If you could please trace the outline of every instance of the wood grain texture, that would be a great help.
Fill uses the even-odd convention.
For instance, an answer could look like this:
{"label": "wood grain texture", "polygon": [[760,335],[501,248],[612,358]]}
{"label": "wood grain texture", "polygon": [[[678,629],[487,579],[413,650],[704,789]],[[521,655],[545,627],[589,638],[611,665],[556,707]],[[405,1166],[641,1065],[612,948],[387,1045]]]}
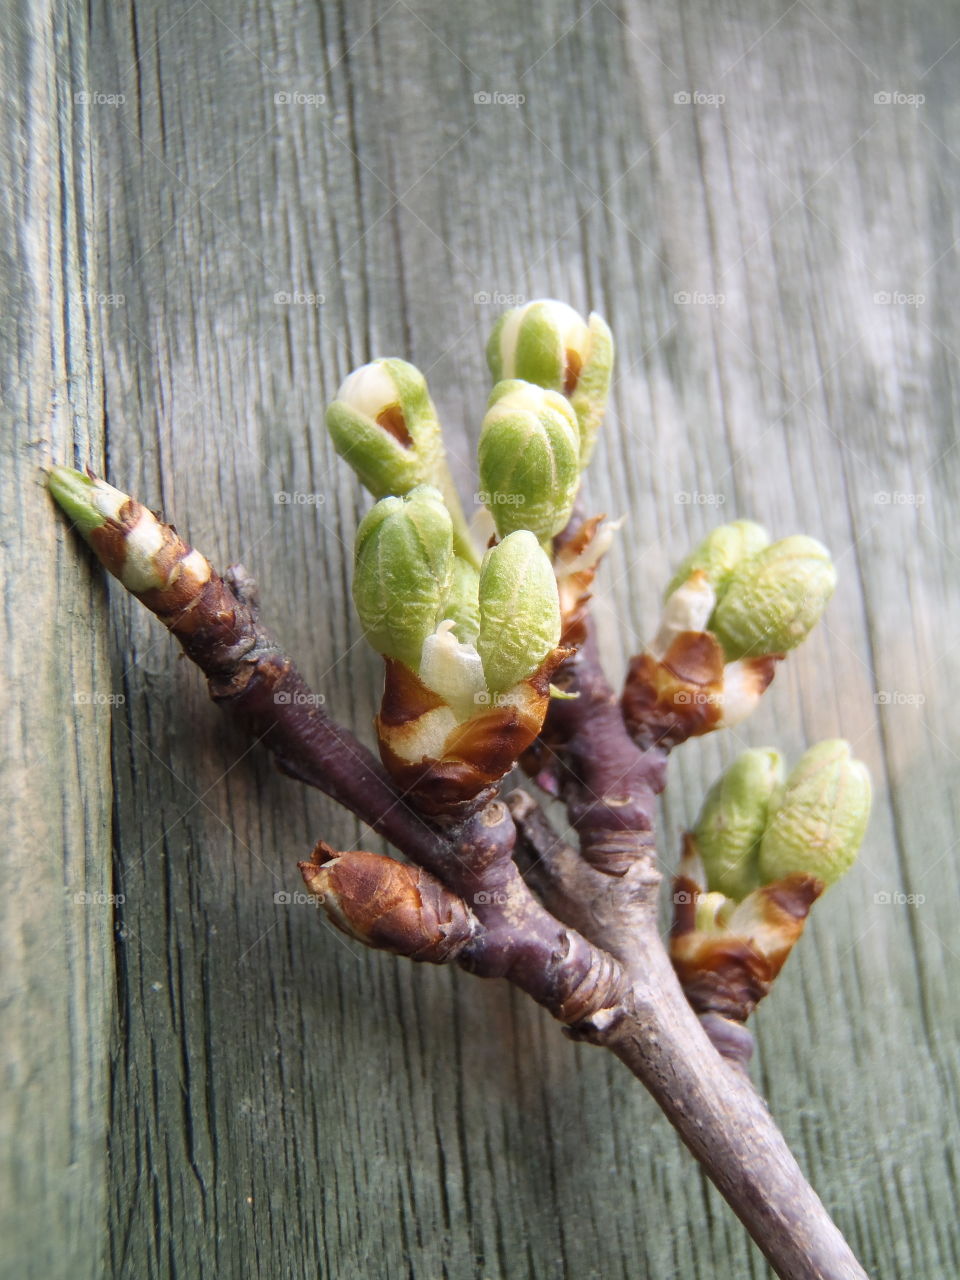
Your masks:
{"label": "wood grain texture", "polygon": [[[15,764],[5,940],[19,985],[3,1056],[18,1090],[5,1092],[22,1246],[9,1275],[93,1271],[101,1249],[114,1276],[555,1277],[765,1277],[766,1266],[642,1091],[612,1060],[564,1042],[549,1020],[505,988],[360,952],[297,900],[297,863],[319,835],[336,846],[382,847],[330,804],[275,774],[266,758],[221,719],[157,622],[99,576],[44,503],[37,463],[77,457],[163,512],[219,565],[240,558],[261,582],[265,616],[340,718],[369,724],[380,675],[348,606],[347,551],[364,500],[323,437],[322,407],[347,369],[375,354],[403,354],[429,373],[465,492],[487,385],[482,346],[502,295],[556,295],[604,311],[620,341],[616,399],[588,480],[595,505],[630,519],[602,580],[601,637],[615,674],[645,638],[670,562],[719,518],[755,516],[779,534],[807,530],[832,546],[843,580],[824,627],[788,664],[752,722],[679,752],[664,805],[666,864],[711,778],[741,745],[777,744],[792,758],[818,737],[847,735],[875,773],[877,804],[861,866],[821,904],[758,1023],[758,1080],[815,1186],[873,1275],[941,1278],[960,1271],[956,1218],[958,898],[957,568],[960,134],[958,5],[855,5],[852,0],[516,5],[135,2],[124,8],[95,1],[90,8],[25,4],[3,28],[16,58],[17,91],[6,104],[8,343],[14,433],[5,436],[9,520],[5,639],[22,702],[0,722]],[[74,707],[77,686],[124,696],[111,718],[117,949],[110,955],[111,910],[62,908],[63,888],[109,889],[105,705]],[[106,1147],[99,1110],[109,1052],[111,1117]],[[113,1029],[106,1041],[103,1010],[114,962]],[[523,104],[475,101],[476,94],[524,95]],[[876,101],[876,95],[924,95],[923,104]],[[103,98],[75,112],[75,91]]]}
{"label": "wood grain texture", "polygon": [[86,556],[64,524],[51,522],[42,466],[51,457],[98,457],[103,447],[91,217],[91,159],[83,105],[74,100],[87,51],[85,23],[74,5],[37,3],[11,7],[2,22],[5,127],[0,145],[0,189],[3,208],[0,277],[2,424],[0,431],[0,647],[8,674],[0,692],[0,803],[4,832],[0,877],[0,953],[3,1077],[0,1093],[0,1268],[5,1276],[94,1278],[103,1274],[108,1183],[106,1153],[109,1033],[113,980],[110,831],[110,693],[102,582],[90,575]]}

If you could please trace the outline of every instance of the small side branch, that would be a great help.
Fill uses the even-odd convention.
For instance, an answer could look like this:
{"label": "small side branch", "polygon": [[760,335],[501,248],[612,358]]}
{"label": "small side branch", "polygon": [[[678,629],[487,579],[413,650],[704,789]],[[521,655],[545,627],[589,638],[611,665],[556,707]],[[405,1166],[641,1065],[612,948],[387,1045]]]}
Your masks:
{"label": "small side branch", "polygon": [[[438,887],[409,876],[393,893],[389,945],[413,936],[416,958],[455,961],[480,976],[508,978],[565,1024],[573,1036],[613,1051],[646,1086],[784,1280],[865,1280],[865,1274],[797,1165],[765,1107],[744,1074],[717,1054],[681,990],[657,930],[653,826],[655,796],[663,787],[666,754],[659,748],[638,749],[626,732],[621,711],[603,675],[592,635],[561,677],[578,697],[553,706],[538,763],[541,779],[563,797],[582,844],[580,853],[550,836],[549,826],[530,800],[493,801],[458,825],[435,826],[412,810],[371,753],[324,712],[294,665],[258,621],[253,584],[238,566],[224,578],[138,502],[101,483],[61,471],[56,495],[108,569],[162,620],[207,678],[213,700],[243,718],[285,771],[341,802],[442,884]],[[535,896],[513,857],[519,827],[525,860],[546,904]],[[381,873],[366,859],[352,866],[360,880]],[[308,874],[323,874],[326,861],[306,865]]]}

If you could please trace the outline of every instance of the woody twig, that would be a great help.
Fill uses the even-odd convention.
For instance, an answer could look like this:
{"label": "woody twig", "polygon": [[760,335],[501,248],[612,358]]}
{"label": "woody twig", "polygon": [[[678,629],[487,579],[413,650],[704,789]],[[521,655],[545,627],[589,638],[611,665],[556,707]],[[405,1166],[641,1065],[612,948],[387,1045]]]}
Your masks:
{"label": "woody twig", "polygon": [[[485,555],[476,546],[446,467],[439,423],[422,374],[400,359],[378,360],[349,375],[327,413],[333,443],[377,500],[357,532],[353,595],[365,636],[385,660],[384,692],[375,725],[380,759],[329,717],[257,617],[255,587],[240,565],[221,576],[172,529],[135,500],[91,475],[53,467],[50,490],[104,565],[165,624],[205,675],[214,701],[241,717],[289,775],[323,790],[387,839],[409,862],[361,850],[338,851],[321,841],[299,870],[332,922],[372,948],[511,981],[557,1017],[572,1037],[609,1049],[643,1082],[783,1278],[845,1280],[865,1274],[801,1172],[746,1073],[751,1038],[745,1023],[776,977],[816,897],[853,862],[869,812],[869,780],[842,741],[818,744],[786,778],[772,749],[748,751],[713,788],[688,839],[674,894],[675,920],[669,955],[658,934],[655,798],[665,785],[668,754],[689,737],[742,721],[757,704],[781,660],[815,625],[834,587],[834,569],[822,545],[799,535],[773,543],[759,526],[740,520],[713,532],[678,569],[650,646],[634,659],[619,697],[601,671],[588,608],[595,575],[618,525],[572,513],[605,407],[613,362],[612,338],[604,322],[548,300],[507,313],[492,334],[487,355],[495,381],[478,445],[480,482],[491,534]],[[563,801],[575,842],[560,841],[530,792],[499,796],[504,779],[519,759],[546,793]]]}

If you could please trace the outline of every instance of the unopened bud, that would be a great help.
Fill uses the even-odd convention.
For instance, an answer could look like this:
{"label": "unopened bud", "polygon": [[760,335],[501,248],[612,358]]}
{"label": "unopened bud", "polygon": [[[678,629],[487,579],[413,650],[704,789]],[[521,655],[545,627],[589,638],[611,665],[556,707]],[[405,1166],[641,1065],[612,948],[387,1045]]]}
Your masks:
{"label": "unopened bud", "polygon": [[501,537],[520,529],[531,530],[542,543],[561,530],[569,520],[579,484],[579,430],[574,412],[562,395],[527,382],[511,381],[499,383],[491,395],[478,447],[479,476],[485,500]]}
{"label": "unopened bud", "polygon": [[[66,467],[52,467],[48,477],[48,485],[52,495],[96,553],[103,564],[129,591],[141,596],[167,592],[178,586],[184,606],[211,577],[211,567],[202,554],[186,545],[172,527],[161,522],[151,511],[136,500],[100,479]],[[158,608],[163,601],[154,599],[154,605]]]}
{"label": "unopened bud", "polygon": [[327,412],[327,427],[337,452],[345,459],[375,498],[405,495],[418,485],[428,484],[440,489],[452,518],[454,544],[458,554],[478,567],[479,561],[446,460],[440,424],[423,375],[414,365],[397,358],[382,358],[358,368],[345,379]]}
{"label": "unopened bud", "polygon": [[457,639],[464,643],[471,644],[475,642],[479,632],[479,571],[460,556],[455,556],[450,591],[442,607],[442,616],[453,621]]}
{"label": "unopened bud", "polygon": [[722,595],[734,569],[742,560],[755,554],[769,544],[769,536],[763,527],[749,520],[739,520],[715,528],[679,565],[665,593],[665,600],[683,585],[694,571],[701,570],[718,596]]}
{"label": "unopened bud", "polygon": [[357,369],[346,378],[327,411],[327,426],[336,451],[349,463],[367,489],[377,498],[393,495],[402,496],[421,483],[436,483],[438,466],[442,465],[443,450],[440,426],[424,377],[416,367],[398,358],[378,359]]}
{"label": "unopened bud", "polygon": [[784,779],[782,758],[775,750],[763,748],[744,751],[712,786],[705,798],[693,834],[706,876],[707,888],[739,901],[761,883],[757,863],[759,844],[767,825],[771,799]]}
{"label": "unopened bud", "polygon": [[299,863],[308,891],[317,895],[320,905],[337,928],[367,945],[420,961],[443,963],[453,961],[473,937],[478,924],[463,901],[427,871],[378,854],[359,850],[337,854],[323,843],[315,850],[312,863]]}
{"label": "unopened bud", "polygon": [[815,876],[827,886],[839,879],[853,864],[867,827],[871,805],[871,783],[867,766],[852,758],[850,744],[843,740],[826,740],[809,749],[788,776],[780,800],[772,805],[769,823],[761,841],[759,856],[759,871],[763,884],[777,881],[794,872],[802,872]]}
{"label": "unopened bud", "polygon": [[590,459],[598,427],[606,407],[614,357],[613,339],[609,328],[599,315],[592,313],[587,322],[569,304],[547,299],[534,301],[506,313],[497,323],[488,342],[487,359],[495,381],[518,378],[564,395],[571,401],[580,426],[580,466],[585,466]]}
{"label": "unopened bud", "polygon": [[814,538],[798,535],[781,540],[743,560],[733,569],[710,622],[710,629],[720,640],[728,659],[787,652],[800,644],[819,620],[836,586],[836,572],[827,549]]}
{"label": "unopened bud", "polygon": [[429,486],[417,486],[405,498],[387,497],[376,504],[361,522],[356,537],[353,599],[369,644],[384,656],[396,659],[415,671],[419,666],[424,640],[434,631],[451,584],[453,570],[452,521],[439,491]]}
{"label": "unopened bud", "polygon": [[521,530],[511,534],[485,554],[481,570],[479,589],[480,629],[477,647],[482,659],[487,685],[492,693],[503,693],[534,673],[543,661],[559,644],[561,625],[558,589],[550,560],[531,531]]}

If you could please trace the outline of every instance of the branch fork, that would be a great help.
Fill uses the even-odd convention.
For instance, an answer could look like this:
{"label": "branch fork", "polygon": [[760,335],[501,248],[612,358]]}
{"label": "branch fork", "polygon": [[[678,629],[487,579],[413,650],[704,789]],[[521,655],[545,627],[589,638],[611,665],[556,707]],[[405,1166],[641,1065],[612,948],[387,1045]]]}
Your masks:
{"label": "branch fork", "polygon": [[[709,840],[689,849],[674,890],[676,916],[669,955],[658,933],[654,805],[666,782],[669,751],[687,738],[719,726],[761,697],[785,651],[805,634],[825,600],[806,595],[752,631],[736,594],[752,601],[772,573],[781,595],[820,547],[765,547],[748,523],[696,554],[667,600],[660,629],[647,652],[632,660],[624,691],[615,692],[602,671],[588,608],[592,582],[616,526],[572,513],[580,472],[605,402],[613,348],[600,317],[572,321],[559,303],[535,304],[496,329],[490,356],[499,378],[480,442],[487,482],[521,485],[498,439],[565,479],[562,499],[529,489],[535,529],[499,527],[500,541],[478,562],[458,503],[444,516],[442,495],[450,491],[433,407],[418,371],[401,361],[377,362],[347,379],[331,409],[333,440],[348,459],[358,440],[368,452],[353,464],[371,487],[402,466],[408,498],[384,497],[361,527],[355,598],[365,629],[382,637],[387,682],[378,720],[381,760],[331,717],[259,619],[255,583],[239,564],[222,575],[140,503],[91,476],[54,468],[49,487],[104,565],[167,627],[206,676],[212,700],[243,720],[287,774],[330,795],[390,842],[407,862],[366,851],[338,851],[321,841],[300,868],[305,884],[335,925],[371,947],[512,982],[550,1012],[572,1037],[612,1051],[647,1088],[784,1280],[863,1280],[864,1272],[797,1165],[746,1072],[753,1042],[745,1021],[774,979],[825,881],[790,869],[789,830],[779,831],[777,848],[745,842],[741,899],[713,890]],[[388,626],[395,600],[383,593],[405,555],[419,557],[415,597],[425,620]],[[500,791],[516,759],[547,795],[563,802],[577,845],[561,840],[528,790]],[[810,803],[833,785],[836,754],[764,798],[764,806]],[[828,849],[833,868],[842,864],[860,818],[844,816],[846,844]],[[534,349],[547,391],[527,381],[521,355]],[[441,667],[414,667],[426,636]],[[758,864],[787,870],[754,889]],[[548,360],[529,336],[556,344]],[[443,751],[419,750],[417,734]]]}

